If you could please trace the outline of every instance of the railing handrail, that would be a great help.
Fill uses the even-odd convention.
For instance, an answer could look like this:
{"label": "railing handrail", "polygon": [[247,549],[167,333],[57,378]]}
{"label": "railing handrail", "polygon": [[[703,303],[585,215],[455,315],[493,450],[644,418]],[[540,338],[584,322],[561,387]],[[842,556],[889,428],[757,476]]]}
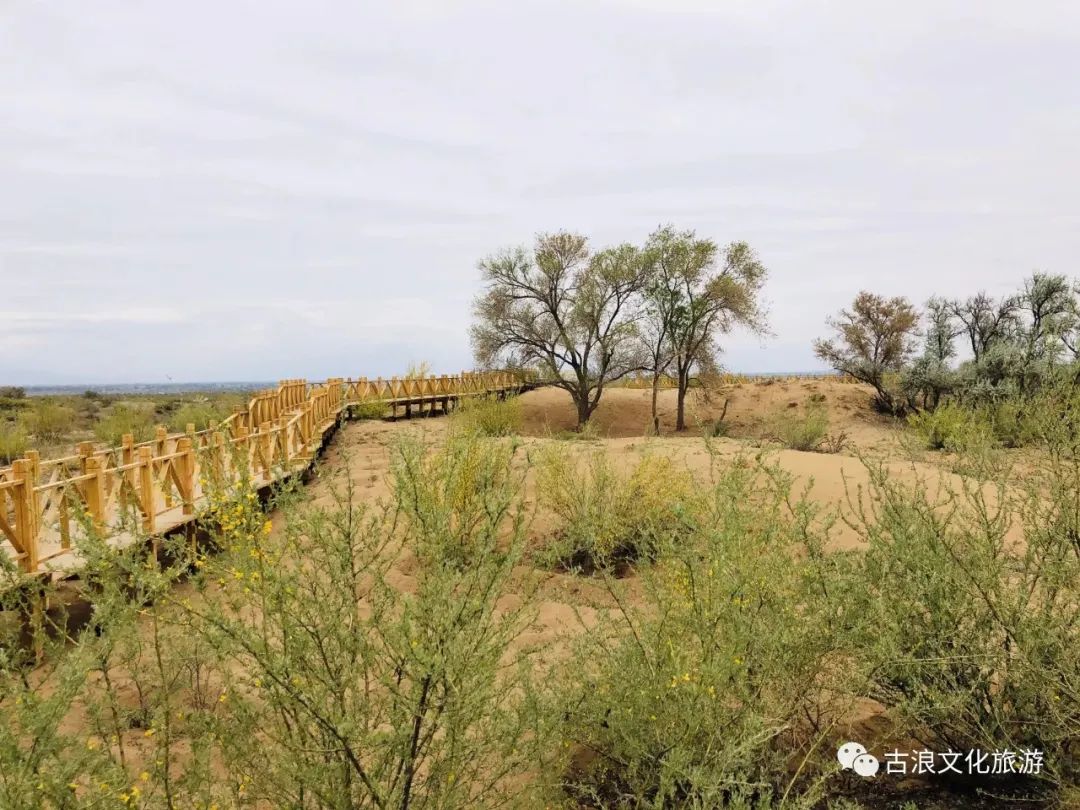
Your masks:
{"label": "railing handrail", "polygon": [[[200,455],[235,448],[245,468],[228,468],[234,482],[253,475],[265,485],[311,462],[318,445],[347,406],[370,402],[407,404],[422,400],[469,396],[521,388],[537,380],[535,373],[492,371],[435,376],[378,378],[332,378],[317,382],[295,379],[282,380],[276,389],[256,392],[245,406],[218,424],[196,431],[191,423],[184,432],[171,433],[163,426],[156,426],[154,438],[138,442],[128,433],[118,447],[99,447],[90,442],[79,443],[73,455],[44,460],[33,450],[0,471],[0,543],[6,540],[11,549],[0,549],[29,573],[37,571],[41,563],[71,552],[72,510],[81,511],[102,530],[109,530],[109,520],[129,512],[141,517],[142,530],[150,535],[191,519],[202,496]],[[60,550],[45,551],[40,542],[44,529],[54,531]],[[179,510],[180,517],[167,527],[157,521]]]}

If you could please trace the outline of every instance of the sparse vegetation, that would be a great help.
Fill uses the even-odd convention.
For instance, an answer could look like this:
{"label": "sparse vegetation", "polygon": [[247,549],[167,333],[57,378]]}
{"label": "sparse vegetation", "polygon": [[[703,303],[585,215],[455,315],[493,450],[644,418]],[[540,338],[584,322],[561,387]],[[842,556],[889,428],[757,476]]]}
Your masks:
{"label": "sparse vegetation", "polygon": [[136,442],[144,441],[152,437],[154,424],[154,413],[152,408],[142,404],[132,404],[118,403],[111,406],[108,411],[94,426],[94,433],[98,440],[108,446],[119,446],[124,435],[131,434]]}
{"label": "sparse vegetation", "polygon": [[700,517],[699,502],[692,477],[685,471],[677,468],[669,458],[646,455],[627,477],[617,473],[604,451],[593,451],[583,463],[562,446],[554,444],[544,448],[538,459],[538,492],[541,506],[553,512],[558,520],[555,538],[546,547],[543,556],[547,563],[587,571],[607,569],[616,564],[654,560],[662,550],[692,529]]}
{"label": "sparse vegetation", "polygon": [[74,424],[75,415],[72,408],[49,401],[45,400],[36,402],[33,406],[23,417],[26,428],[36,439],[42,442],[56,442],[70,434]]}
{"label": "sparse vegetation", "polygon": [[522,418],[520,402],[516,399],[473,398],[464,400],[459,408],[453,415],[454,422],[465,430],[489,437],[502,437],[515,435],[519,432]]}
{"label": "sparse vegetation", "polygon": [[19,423],[0,422],[0,463],[7,464],[18,458],[23,456],[29,445],[28,437],[24,428]]}
{"label": "sparse vegetation", "polygon": [[771,433],[785,448],[802,451],[814,451],[819,449],[827,437],[829,424],[828,410],[823,403],[811,402],[802,408],[788,408],[776,415],[772,420]]}

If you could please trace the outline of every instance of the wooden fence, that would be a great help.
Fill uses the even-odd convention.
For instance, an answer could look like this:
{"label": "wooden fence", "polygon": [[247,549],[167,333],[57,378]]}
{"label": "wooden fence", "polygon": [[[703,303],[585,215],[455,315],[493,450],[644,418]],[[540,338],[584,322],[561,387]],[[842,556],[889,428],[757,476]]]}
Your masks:
{"label": "wooden fence", "polygon": [[259,489],[310,467],[329,433],[351,407],[371,402],[392,409],[447,409],[461,398],[512,393],[535,385],[535,376],[519,372],[464,372],[454,376],[378,379],[333,378],[319,383],[286,379],[274,390],[256,393],[245,407],[220,424],[197,432],[191,424],[185,433],[170,433],[160,426],[151,440],[137,443],[128,434],[119,447],[101,448],[90,442],[81,443],[73,455],[44,460],[34,451],[0,471],[0,552],[15,560],[24,572],[59,575],[79,569],[83,561],[77,545],[79,536],[92,529],[118,549],[192,524],[207,506],[209,490],[216,486],[234,486],[244,480]]}

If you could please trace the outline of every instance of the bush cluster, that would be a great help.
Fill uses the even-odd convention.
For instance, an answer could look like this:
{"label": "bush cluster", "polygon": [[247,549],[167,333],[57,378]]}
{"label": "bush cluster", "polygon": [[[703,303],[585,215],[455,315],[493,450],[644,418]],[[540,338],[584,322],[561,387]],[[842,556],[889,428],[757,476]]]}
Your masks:
{"label": "bush cluster", "polygon": [[[860,740],[876,751],[914,738],[930,749],[1039,749],[1045,768],[1026,783],[1009,775],[989,777],[978,786],[998,796],[1016,790],[1066,807],[1080,796],[1080,572],[1076,425],[1051,413],[1033,417],[1041,449],[1018,480],[999,475],[934,489],[923,482],[899,482],[871,463],[866,508],[847,518],[865,549],[828,552],[833,516],[816,509],[766,457],[714,458],[706,481],[650,452],[626,475],[592,449],[549,442],[531,458],[516,441],[456,429],[434,446],[413,436],[393,447],[393,496],[383,505],[359,505],[349,480],[330,484],[331,497],[305,504],[285,489],[272,524],[250,486],[219,487],[208,475],[213,504],[205,528],[212,546],[169,540],[156,561],[137,543],[121,553],[89,535],[83,542],[93,632],[72,633],[73,616],[32,610],[26,602],[35,592],[8,561],[0,567],[0,598],[45,648],[40,665],[16,623],[0,624],[0,805],[7,807],[493,807],[497,806],[806,808],[860,800],[856,784],[837,771],[835,748],[850,737],[851,708],[873,700],[888,714],[889,737]],[[536,635],[540,582],[574,575],[530,572],[526,553],[532,507],[526,479],[534,467],[539,508],[554,516],[553,557],[588,559],[595,601],[580,609],[571,640]],[[614,577],[619,549],[633,549],[635,577]]]}

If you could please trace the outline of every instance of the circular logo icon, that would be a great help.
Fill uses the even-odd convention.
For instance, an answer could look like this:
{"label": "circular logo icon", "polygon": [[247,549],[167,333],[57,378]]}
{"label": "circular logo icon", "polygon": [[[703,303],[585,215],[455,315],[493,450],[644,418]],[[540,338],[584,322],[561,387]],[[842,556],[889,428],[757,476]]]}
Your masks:
{"label": "circular logo icon", "polygon": [[863,753],[856,757],[853,762],[853,769],[855,773],[863,777],[874,777],[880,768],[879,762],[876,757],[868,753]]}
{"label": "circular logo icon", "polygon": [[856,758],[867,753],[867,749],[859,743],[853,742],[847,742],[840,747],[837,752],[837,759],[844,770],[852,769]]}

